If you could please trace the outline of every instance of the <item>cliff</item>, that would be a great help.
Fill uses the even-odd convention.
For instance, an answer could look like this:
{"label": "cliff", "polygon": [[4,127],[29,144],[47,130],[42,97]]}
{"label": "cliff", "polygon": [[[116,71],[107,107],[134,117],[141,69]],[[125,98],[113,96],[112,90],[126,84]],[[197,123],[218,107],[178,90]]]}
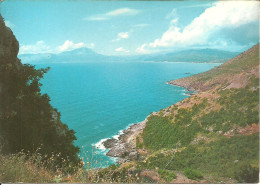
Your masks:
{"label": "cliff", "polygon": [[[70,165],[70,167],[65,170],[71,171],[73,167],[80,165],[80,161],[77,155],[79,149],[73,145],[73,141],[76,139],[74,131],[69,129],[66,125],[61,122],[60,117],[60,113],[50,105],[50,99],[47,94],[41,94],[40,89],[40,80],[49,69],[50,68],[36,70],[32,65],[22,65],[17,56],[19,49],[19,44],[9,27],[6,27],[3,19],[0,15],[0,103],[0,141],[1,153],[8,154],[13,153],[17,153],[23,150],[31,153],[38,152],[44,156],[43,161],[54,154],[58,154],[62,157],[56,159],[56,166],[63,166]],[[69,160],[62,163],[61,164],[62,158]]]}
{"label": "cliff", "polygon": [[0,108],[0,112],[2,112],[4,108],[2,104],[7,104],[11,101],[9,96],[5,96],[11,91],[11,87],[8,85],[10,80],[7,75],[3,75],[4,70],[6,70],[6,68],[12,68],[13,71],[17,73],[21,68],[21,64],[17,56],[19,50],[19,46],[18,42],[10,29],[11,28],[6,27],[2,17],[0,17],[0,68],[1,71],[0,76],[0,103],[1,101]]}

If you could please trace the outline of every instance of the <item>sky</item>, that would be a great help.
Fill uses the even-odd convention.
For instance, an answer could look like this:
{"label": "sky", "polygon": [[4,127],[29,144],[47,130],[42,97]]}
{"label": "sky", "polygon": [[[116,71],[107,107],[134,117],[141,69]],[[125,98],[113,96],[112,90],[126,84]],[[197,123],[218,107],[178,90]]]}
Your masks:
{"label": "sky", "polygon": [[259,42],[259,2],[255,1],[184,1],[94,1],[72,0],[59,0],[55,1],[47,0],[7,0],[0,3],[0,12],[5,20],[6,25],[12,29],[21,46],[18,54],[58,53],[84,47],[89,48],[100,54],[109,55],[130,55],[149,54],[159,52],[169,52],[193,48],[209,48],[233,51],[244,51]]}

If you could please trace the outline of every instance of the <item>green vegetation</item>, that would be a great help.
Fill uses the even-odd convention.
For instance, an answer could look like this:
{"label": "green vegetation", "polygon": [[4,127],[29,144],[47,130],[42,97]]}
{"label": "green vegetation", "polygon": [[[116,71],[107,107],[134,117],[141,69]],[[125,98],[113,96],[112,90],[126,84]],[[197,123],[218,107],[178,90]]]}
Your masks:
{"label": "green vegetation", "polygon": [[251,82],[247,87],[242,89],[237,89],[225,90],[218,92],[221,96],[217,102],[223,107],[218,111],[212,111],[204,115],[199,119],[203,127],[214,126],[214,131],[221,131],[226,132],[231,129],[236,125],[243,127],[247,125],[251,125],[254,123],[259,123],[258,107],[259,97],[259,93],[258,88],[254,89],[258,84],[258,80],[252,77]]}
{"label": "green vegetation", "polygon": [[235,179],[239,180],[238,181],[238,182],[243,183],[255,183],[259,182],[259,169],[257,167],[253,167],[250,165],[246,163],[239,165],[237,169],[236,171],[235,169]]}
{"label": "green vegetation", "polygon": [[0,155],[0,182],[11,183],[18,182],[35,183],[33,182],[49,183],[53,183],[54,181],[52,178],[52,172],[44,167],[43,168],[42,161],[38,160],[38,156],[36,155],[31,155],[31,157],[22,153],[17,153],[19,154],[5,155]]}
{"label": "green vegetation", "polygon": [[235,89],[229,89],[219,88],[214,91],[214,98],[206,98],[198,96],[193,96],[186,100],[188,107],[182,108],[174,106],[166,111],[166,115],[161,111],[159,115],[150,116],[141,136],[137,141],[137,147],[147,149],[150,153],[144,161],[138,161],[139,169],[152,169],[159,168],[159,170],[182,171],[190,179],[199,181],[206,176],[214,176],[216,179],[222,177],[235,179],[239,182],[249,183],[258,182],[259,143],[258,130],[247,133],[244,129],[245,135],[241,134],[241,129],[259,123],[259,78],[253,75],[247,81],[246,87]]}
{"label": "green vegetation", "polygon": [[168,170],[160,169],[159,168],[158,172],[161,177],[162,178],[167,182],[165,183],[170,183],[172,180],[176,178],[176,176],[174,172]]}
{"label": "green vegetation", "polygon": [[257,166],[257,171],[259,171],[258,166],[258,159],[259,153],[258,149],[259,143],[258,133],[247,136],[248,135],[242,135],[236,136],[229,138],[223,137],[216,138],[216,141],[213,141],[207,144],[205,142],[201,142],[195,145],[190,145],[184,149],[174,154],[170,153],[165,154],[161,153],[150,157],[145,161],[138,164],[143,168],[153,169],[157,167],[160,169],[177,170],[184,170],[188,167],[192,169],[196,169],[205,174],[212,174],[218,177],[225,177],[234,178],[240,164],[251,164]]}
{"label": "green vegetation", "polygon": [[9,76],[7,85],[10,87],[8,95],[6,94],[8,101],[4,101],[1,106],[3,111],[1,111],[0,122],[1,137],[3,146],[2,151],[4,153],[16,153],[22,150],[26,151],[33,152],[38,148],[40,153],[49,157],[53,154],[60,154],[61,158],[56,160],[56,165],[61,166],[63,159],[66,159],[67,165],[72,167],[69,171],[73,170],[73,167],[80,165],[80,161],[77,156],[79,148],[74,146],[72,142],[76,139],[74,130],[69,130],[67,126],[60,121],[60,114],[49,104],[50,100],[47,94],[41,95],[40,90],[41,83],[40,85],[39,81],[48,70],[49,69],[42,69],[36,70],[32,65],[22,65],[20,70],[16,71],[11,68],[4,68],[4,65],[1,65],[0,79],[4,79],[4,77]]}
{"label": "green vegetation", "polygon": [[45,161],[54,155],[59,155],[59,158],[56,158],[53,164],[58,168],[63,167],[62,169],[67,172],[73,172],[77,168],[81,166],[81,162],[77,155],[80,149],[72,144],[76,139],[74,131],[69,129],[67,125],[62,123],[60,119],[60,113],[50,105],[50,99],[47,94],[41,94],[40,89],[40,80],[49,69],[49,68],[36,70],[32,65],[25,64],[23,65],[17,57],[19,48],[19,44],[15,38],[11,30],[5,26],[4,22],[1,16],[0,17],[0,70],[0,141],[1,153],[6,154],[15,154],[21,152],[22,150],[29,154],[36,151],[42,155],[42,160]]}
{"label": "green vegetation", "polygon": [[200,172],[189,168],[185,168],[184,173],[187,178],[194,180],[199,180],[203,178],[203,177]]}
{"label": "green vegetation", "polygon": [[[239,127],[237,126],[244,127],[259,122],[258,108],[259,96],[258,82],[257,78],[252,77],[249,84],[245,88],[237,89],[222,90],[218,92],[220,97],[216,100],[209,102],[205,98],[201,100],[201,103],[195,104],[190,108],[181,108],[179,109],[173,108],[171,114],[164,117],[161,112],[161,116],[150,116],[142,135],[143,143],[140,143],[138,138],[136,146],[153,150],[176,148],[176,143],[180,143],[181,147],[186,146],[192,142],[198,134],[208,135],[210,133],[209,128],[211,127],[214,133],[218,131],[225,133],[232,129]],[[211,106],[220,106],[219,110],[212,110]]]}
{"label": "green vegetation", "polygon": [[188,129],[185,129],[186,126],[182,124],[183,125],[172,123],[168,118],[164,117],[157,116],[154,116],[150,117],[148,122],[145,128],[142,136],[144,141],[144,146],[147,148],[154,150],[158,150],[164,148],[169,149],[178,147],[175,145],[179,142],[181,146],[184,146],[190,143],[199,131],[201,131],[201,127],[197,124],[199,123],[194,122],[190,125]]}

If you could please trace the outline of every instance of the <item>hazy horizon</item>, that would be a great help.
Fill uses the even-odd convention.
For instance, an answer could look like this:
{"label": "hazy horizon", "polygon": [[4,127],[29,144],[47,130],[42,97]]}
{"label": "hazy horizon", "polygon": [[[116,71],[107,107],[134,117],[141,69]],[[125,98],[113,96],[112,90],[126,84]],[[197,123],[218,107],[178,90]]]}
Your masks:
{"label": "hazy horizon", "polygon": [[170,1],[164,2],[156,1],[147,3],[146,1],[122,1],[118,2],[108,1],[58,1],[54,2],[50,1],[20,1],[14,0],[0,2],[0,11],[5,21],[6,25],[12,29],[20,43],[20,50],[19,54],[38,53],[58,53],[84,47],[91,49],[97,53],[105,55],[129,55],[152,54],[158,52],[169,52],[186,49],[198,49],[208,48],[239,52],[244,51],[259,42],[259,26],[258,13],[259,3],[255,1],[246,2],[244,1],[237,2],[203,1],[196,2],[190,1],[181,1],[176,2]]}

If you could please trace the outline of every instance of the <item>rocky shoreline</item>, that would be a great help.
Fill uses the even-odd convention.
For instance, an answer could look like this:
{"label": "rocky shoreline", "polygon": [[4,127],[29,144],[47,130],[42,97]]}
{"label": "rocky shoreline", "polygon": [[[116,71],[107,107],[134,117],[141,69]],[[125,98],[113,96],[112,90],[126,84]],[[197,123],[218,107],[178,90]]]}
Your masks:
{"label": "rocky shoreline", "polygon": [[136,159],[137,155],[135,140],[136,136],[143,130],[146,124],[147,120],[147,117],[144,121],[140,122],[130,126],[130,127],[123,131],[124,132],[120,135],[119,135],[118,139],[113,138],[111,139],[107,139],[107,140],[103,142],[103,145],[109,150],[106,155],[112,157],[117,157],[117,162],[120,164],[130,160]]}
{"label": "rocky shoreline", "polygon": [[[179,79],[177,80],[172,80],[167,82],[167,84],[173,85],[175,86],[182,87],[186,89],[188,90],[186,91],[196,92],[196,90],[190,85],[192,84],[188,84],[190,83],[183,81],[185,80]],[[194,93],[188,93],[191,94],[196,94]]]}
{"label": "rocky shoreline", "polygon": [[[117,163],[121,164],[128,161],[134,160],[137,158],[138,152],[137,154],[136,143],[136,138],[138,134],[142,132],[142,131],[145,127],[146,123],[148,120],[149,115],[144,121],[131,125],[130,127],[123,131],[124,132],[120,135],[119,135],[118,139],[112,138],[106,140],[102,143],[105,147],[105,148],[109,150],[106,154],[108,156],[117,158]],[[156,113],[155,111],[152,115],[153,115],[157,114]]]}
{"label": "rocky shoreline", "polygon": [[190,84],[186,82],[186,83],[180,79],[176,80],[172,80],[165,83],[171,85],[172,85],[185,88],[187,92],[185,92],[186,95],[191,96],[198,93],[199,92],[195,90]]}
{"label": "rocky shoreline", "polygon": [[[145,120],[138,123],[132,125],[125,130],[122,131],[123,133],[119,135],[118,139],[114,138],[110,138],[102,142],[102,143],[107,150],[108,148],[108,152],[105,154],[108,156],[117,158],[117,164],[121,164],[125,162],[130,161],[137,159],[138,155],[138,153],[136,147],[136,138],[142,131],[145,127],[147,122],[150,115],[149,116],[147,116]],[[168,84],[181,87],[186,88],[187,92],[184,94],[186,94],[190,96],[197,93],[194,89],[187,84],[174,80],[170,81],[166,83]],[[154,111],[151,115],[155,115],[158,113]]]}

